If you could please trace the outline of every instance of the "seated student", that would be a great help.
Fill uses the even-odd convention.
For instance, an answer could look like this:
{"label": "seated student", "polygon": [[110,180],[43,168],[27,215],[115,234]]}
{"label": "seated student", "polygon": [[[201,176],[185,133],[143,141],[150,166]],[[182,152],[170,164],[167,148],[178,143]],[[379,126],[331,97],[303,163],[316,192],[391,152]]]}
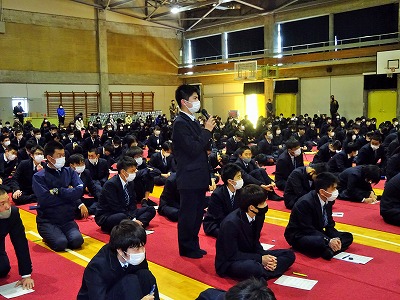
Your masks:
{"label": "seated student", "polygon": [[8,192],[12,190],[12,180],[11,175],[15,168],[17,164],[17,156],[18,150],[16,146],[14,145],[8,145],[5,150],[5,153],[1,154],[0,155],[0,177],[1,181],[0,183],[4,185],[3,189],[7,187],[8,191]]}
{"label": "seated student", "polygon": [[17,156],[18,164],[22,161],[30,158],[31,149],[36,145],[33,140],[28,140],[25,145],[25,147],[18,150]]}
{"label": "seated student", "polygon": [[326,143],[320,147],[318,151],[315,155],[313,159],[312,163],[327,163],[330,159],[332,157],[337,153],[341,151],[342,147],[341,142],[337,140],[333,141],[331,141]]}
{"label": "seated student", "polygon": [[319,138],[318,132],[315,125],[315,122],[311,122],[310,125],[310,126],[306,131],[305,136],[306,134],[306,140],[312,143],[312,145],[317,145]]}
{"label": "seated student", "polygon": [[141,171],[139,175],[135,179],[135,191],[137,199],[143,207],[148,205],[153,206],[157,206],[157,203],[149,199],[149,194],[153,192],[154,186],[154,179],[156,176],[160,176],[161,172],[157,169],[148,167],[146,161],[143,157],[143,149],[137,146],[135,146],[130,148],[126,151],[125,155],[133,158],[137,163],[137,169]]}
{"label": "seated student", "polygon": [[95,149],[99,147],[100,145],[100,140],[98,136],[98,129],[96,128],[90,128],[89,130],[90,136],[86,137],[83,141],[82,143],[82,147],[85,153],[89,152],[91,149]]}
{"label": "seated student", "polygon": [[306,129],[304,125],[298,125],[297,128],[297,132],[292,135],[295,139],[299,141],[302,151],[309,151],[312,149],[313,145],[312,141],[309,141],[307,140]]}
{"label": "seated student", "polygon": [[273,136],[272,131],[270,130],[266,130],[264,133],[263,137],[260,140],[257,145],[258,149],[258,152],[266,155],[273,156],[274,152],[278,150],[278,147],[273,145],[273,140],[272,142]]}
{"label": "seated student", "polygon": [[154,181],[155,185],[162,186],[164,185],[167,179],[171,174],[171,172],[175,172],[174,159],[172,154],[171,156],[172,150],[172,143],[169,141],[167,141],[162,144],[161,152],[155,152],[151,157],[149,162],[149,166],[156,168],[162,173],[158,176],[154,177]]}
{"label": "seated student", "polygon": [[52,140],[54,140],[54,136],[58,134],[58,129],[56,125],[52,124],[49,129],[49,131],[44,134],[45,142],[46,143]]}
{"label": "seated student", "polygon": [[239,207],[240,199],[240,190],[243,186],[243,182],[241,168],[235,164],[229,163],[222,168],[222,180],[225,185],[218,186],[215,191],[211,194],[208,208],[203,220],[203,228],[206,235],[217,237],[220,229],[220,224],[227,215]]}
{"label": "seated student", "polygon": [[299,143],[296,139],[290,138],[286,143],[286,149],[279,157],[276,164],[275,178],[275,182],[278,189],[284,191],[288,177],[295,168],[304,166],[303,158]]}
{"label": "seated student", "polygon": [[267,287],[265,280],[261,279],[251,278],[241,282],[230,288],[226,293],[225,291],[213,288],[209,288],[201,293],[196,300],[243,300],[247,299],[249,300],[253,299],[262,300],[276,300],[275,296],[271,289]]}
{"label": "seated student", "polygon": [[66,136],[63,140],[62,142],[65,148],[68,144],[73,143],[74,143],[78,141],[75,137],[73,130],[69,128],[67,128],[66,131]]}
{"label": "seated student", "polygon": [[159,126],[155,126],[154,130],[152,135],[150,135],[147,141],[148,151],[148,158],[152,158],[151,157],[154,153],[159,152],[161,151],[161,147],[164,141],[161,135],[161,130]]}
{"label": "seated student", "polygon": [[[114,146],[111,144],[105,144],[104,146],[97,148],[96,154],[97,153],[99,153],[99,158],[105,159],[107,162],[109,170],[110,169],[112,169],[112,166],[120,159],[116,160],[114,158],[114,154],[113,156],[114,150]],[[121,155],[120,157],[122,157]]]}
{"label": "seated student", "polygon": [[30,203],[37,202],[37,198],[32,189],[32,181],[33,175],[37,172],[42,170],[45,164],[43,163],[44,157],[44,149],[40,146],[34,146],[31,150],[30,159],[24,160],[20,162],[12,178],[12,185],[13,191],[12,197],[13,201],[16,205],[20,205]]}
{"label": "seated student", "polygon": [[110,151],[111,155],[112,158],[115,162],[119,160],[122,155],[123,150],[122,149],[122,142],[120,137],[118,136],[114,136],[112,139],[111,145],[113,146],[113,149],[114,150]]}
{"label": "seated student", "polygon": [[102,187],[108,179],[109,177],[109,169],[107,161],[104,159],[100,158],[100,154],[97,150],[96,148],[93,148],[89,150],[88,154],[88,158],[85,162],[86,169],[88,169],[91,175],[95,185],[98,190],[101,190]]}
{"label": "seated student", "polygon": [[349,142],[346,147],[342,150],[329,159],[328,164],[329,172],[334,173],[335,175],[340,173],[344,171],[346,169],[352,167],[353,162],[358,153],[358,147],[356,143],[350,142]]}
{"label": "seated student", "polygon": [[144,229],[135,222],[128,220],[124,220],[112,229],[109,243],[103,246],[86,267],[83,275],[82,284],[77,296],[78,300],[100,299],[115,300],[146,300],[159,299],[158,287],[155,278],[149,269],[145,254],[145,246],[147,237]]}
{"label": "seated student", "polygon": [[17,146],[18,150],[25,147],[26,141],[27,140],[23,137],[23,133],[21,129],[15,131],[15,137],[11,140],[11,144],[15,144],[13,145]]}
{"label": "seated student", "polygon": [[284,199],[275,193],[273,189],[275,184],[272,180],[268,175],[265,169],[259,167],[256,163],[252,158],[252,153],[251,149],[247,146],[243,146],[237,150],[239,156],[235,163],[237,165],[241,168],[244,182],[245,185],[251,184],[255,184],[260,186],[268,192],[268,199],[278,201]]}
{"label": "seated student", "polygon": [[8,234],[10,235],[10,239],[13,246],[17,258],[19,273],[22,277],[17,283],[16,286],[22,286],[23,289],[32,289],[34,286],[34,281],[31,277],[32,269],[32,264],[29,251],[28,242],[26,238],[24,225],[23,224],[17,207],[11,206],[8,194],[5,190],[0,187],[0,233],[1,237],[0,242],[0,278],[5,278],[11,270],[10,262],[7,254],[5,250],[5,239]]}
{"label": "seated student", "polygon": [[382,195],[380,205],[380,214],[383,218],[386,223],[398,226],[400,226],[400,196],[399,198],[400,192],[400,172],[386,183],[385,188]]}
{"label": "seated student", "polygon": [[279,250],[263,250],[259,240],[261,231],[264,224],[265,215],[268,209],[265,192],[261,187],[252,184],[247,186],[242,189],[240,207],[232,212],[222,221],[216,244],[216,249],[215,266],[217,274],[222,277],[228,276],[237,279],[246,279],[251,277],[268,279],[282,275],[293,263],[295,259],[294,253],[291,249]]}
{"label": "seated student", "polygon": [[314,189],[314,182],[317,175],[323,172],[327,172],[327,165],[324,163],[320,163],[316,164],[311,164],[308,166],[296,168],[289,176],[285,189],[284,194],[284,200],[286,208],[292,209],[294,205],[301,197],[309,192]]}
{"label": "seated student", "polygon": [[180,197],[179,192],[177,188],[176,177],[176,173],[172,173],[167,179],[162,192],[160,196],[160,204],[158,210],[159,215],[167,217],[171,222],[177,222],[179,213],[180,205]]}
{"label": "seated student", "polygon": [[76,171],[83,183],[83,188],[84,194],[88,195],[88,194],[92,197],[85,197],[82,195],[81,199],[77,203],[77,218],[86,218],[90,215],[94,215],[96,212],[97,203],[100,196],[101,190],[98,190],[92,179],[90,172],[85,168],[85,160],[82,154],[74,154],[69,157],[69,162],[70,168]]}
{"label": "seated student", "polygon": [[227,139],[226,146],[226,153],[227,155],[231,155],[238,149],[244,146],[244,144],[242,141],[244,134],[243,132],[237,131],[233,136]]}
{"label": "seated student", "polygon": [[76,205],[83,192],[83,184],[76,172],[70,168],[64,167],[65,159],[64,149],[61,143],[52,141],[47,143],[44,149],[44,154],[47,160],[47,164],[43,170],[34,174],[32,182],[32,188],[38,200],[37,215],[36,219],[38,232],[51,249],[55,251],[63,251],[67,248],[74,249],[80,248],[84,241],[78,226],[74,220]]}
{"label": "seated student", "polygon": [[103,231],[109,233],[115,225],[117,225],[124,219],[132,219],[136,222],[144,227],[147,227],[156,214],[154,207],[149,206],[138,209],[134,184],[134,180],[136,176],[137,168],[137,163],[132,157],[124,156],[117,164],[118,176],[115,176],[108,180],[103,187],[98,203],[95,218],[96,224],[100,226]]}
{"label": "seated student", "polygon": [[391,157],[388,159],[386,169],[386,179],[387,179],[386,183],[392,178],[397,175],[400,171],[400,147],[398,147],[393,153]]}
{"label": "seated student", "polygon": [[11,144],[10,137],[7,132],[7,135],[4,134],[0,135],[0,144],[1,142],[0,150],[0,154],[3,153],[5,153],[6,148]]}
{"label": "seated student", "polygon": [[33,141],[34,141],[35,145],[39,145],[43,147],[44,147],[45,143],[45,139],[41,134],[41,130],[38,128],[34,128],[33,131],[33,136],[29,139]]}
{"label": "seated student", "polygon": [[340,180],[338,188],[339,192],[339,199],[348,200],[356,202],[361,202],[365,203],[374,204],[377,202],[377,197],[374,192],[372,188],[371,183],[377,184],[380,180],[380,171],[378,166],[374,165],[364,165],[345,169],[339,176],[339,180]]}
{"label": "seated student", "polygon": [[291,212],[290,218],[284,234],[286,241],[296,250],[304,254],[314,257],[321,257],[329,261],[335,254],[346,250],[351,244],[353,240],[352,234],[347,232],[341,232],[335,229],[335,223],[332,217],[332,206],[338,194],[337,187],[338,178],[331,173],[326,172],[318,175],[314,182],[315,190],[308,193],[299,199],[295,204]]}
{"label": "seated student", "polygon": [[379,159],[381,159],[381,161],[380,165],[382,165],[384,160],[385,160],[385,152],[383,148],[384,147],[380,147],[381,141],[381,137],[378,135],[372,135],[370,143],[367,144],[361,147],[355,160],[356,164],[359,165],[375,165],[377,164]]}
{"label": "seated student", "polygon": [[321,138],[319,140],[317,144],[317,148],[319,149],[320,147],[328,142],[334,138],[335,134],[334,127],[331,126],[327,128],[327,131],[325,135],[321,132],[320,134]]}

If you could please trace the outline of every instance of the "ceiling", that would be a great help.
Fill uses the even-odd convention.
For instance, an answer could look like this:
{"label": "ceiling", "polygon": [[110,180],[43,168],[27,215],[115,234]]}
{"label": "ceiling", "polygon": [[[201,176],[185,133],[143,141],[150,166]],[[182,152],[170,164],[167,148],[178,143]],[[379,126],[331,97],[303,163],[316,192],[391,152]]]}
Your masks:
{"label": "ceiling", "polygon": [[[95,8],[107,10],[170,27],[182,31],[190,31],[228,23],[241,21],[246,19],[290,9],[296,9],[326,2],[323,0],[69,0],[71,1],[95,7]],[[172,8],[176,9],[176,13],[171,12]]]}

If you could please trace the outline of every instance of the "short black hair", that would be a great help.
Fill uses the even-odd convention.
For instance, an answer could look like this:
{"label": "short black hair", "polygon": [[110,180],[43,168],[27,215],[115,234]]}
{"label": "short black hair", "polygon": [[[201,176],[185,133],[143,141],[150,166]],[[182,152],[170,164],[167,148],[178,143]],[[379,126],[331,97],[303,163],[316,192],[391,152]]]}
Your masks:
{"label": "short black hair", "polygon": [[128,156],[123,156],[117,163],[117,167],[118,173],[119,175],[121,170],[126,170],[131,167],[137,167],[137,163],[132,157]]}
{"label": "short black hair", "polygon": [[45,158],[47,155],[52,156],[54,155],[55,150],[63,150],[64,148],[62,144],[61,143],[54,140],[52,140],[47,143],[46,144],[44,148],[44,152]]}
{"label": "short black hair", "polygon": [[380,180],[381,176],[381,172],[379,167],[376,165],[363,165],[362,168],[362,173],[364,178],[368,180],[372,181],[372,183],[377,184]]}
{"label": "short black hair", "polygon": [[25,149],[29,151],[35,146],[36,146],[36,142],[33,140],[29,139],[26,143],[25,145]]}
{"label": "short black hair", "polygon": [[374,134],[371,138],[371,140],[374,140],[379,142],[380,144],[382,141],[382,139],[380,135],[376,134]]}
{"label": "short black hair", "polygon": [[143,155],[143,149],[137,146],[133,146],[135,147],[131,147],[126,151],[125,155],[133,158],[137,155]]}
{"label": "short black hair", "polygon": [[18,148],[15,144],[12,144],[8,145],[5,149],[5,150],[10,151],[14,150],[14,151],[18,152]]}
{"label": "short black hair", "polygon": [[195,93],[197,93],[199,100],[200,98],[200,94],[199,90],[196,86],[192,85],[188,85],[184,84],[184,85],[179,86],[175,92],[175,99],[178,104],[178,105],[181,109],[181,99],[189,100],[190,97]]}
{"label": "short black hair", "polygon": [[128,219],[124,219],[117,225],[111,230],[109,245],[110,246],[110,250],[115,252],[120,249],[125,252],[130,248],[136,248],[146,245],[147,238],[145,230],[142,226],[137,223],[133,221]]}
{"label": "short black hair", "polygon": [[1,135],[0,138],[0,142],[3,142],[6,138],[10,139],[10,136],[6,135]]}
{"label": "short black hair", "polygon": [[331,141],[330,143],[335,150],[341,150],[342,146],[342,143],[338,140],[333,140],[335,141]]}
{"label": "short black hair", "polygon": [[241,155],[245,152],[244,151],[248,150],[252,151],[251,150],[249,146],[243,146],[238,149],[238,154]]}
{"label": "short black hair", "polygon": [[138,140],[136,136],[134,135],[127,135],[125,138],[125,143],[127,144],[128,148],[132,146],[130,145],[133,143],[138,143]]}
{"label": "short black hair", "polygon": [[353,142],[349,142],[345,148],[345,150],[344,148],[346,154],[349,154],[353,152],[353,151],[357,151],[359,148],[357,144]]}
{"label": "short black hair", "polygon": [[246,212],[251,205],[255,207],[264,202],[267,198],[267,194],[265,190],[259,186],[254,184],[249,184],[242,189],[241,195],[241,199],[240,208],[241,210]]}
{"label": "short black hair", "polygon": [[288,139],[285,144],[287,149],[293,149],[301,146],[300,145],[300,144],[298,140],[292,137]]}
{"label": "short black hair", "polygon": [[94,147],[93,147],[89,149],[88,152],[89,154],[89,152],[93,153],[93,152],[97,155],[101,155],[100,150],[98,148]]}
{"label": "short black hair", "polygon": [[172,143],[169,141],[165,141],[162,145],[162,150],[167,151],[172,150]]}
{"label": "short black hair", "polygon": [[246,300],[250,299],[265,300],[277,300],[272,290],[266,286],[267,284],[264,279],[251,278],[244,281],[240,282],[228,290],[225,295],[225,300]]}
{"label": "short black hair", "polygon": [[114,146],[111,144],[108,144],[104,145],[104,150],[110,152],[110,153],[114,153]]}
{"label": "short black hair", "polygon": [[74,154],[70,156],[69,159],[68,158],[70,164],[79,164],[85,161],[84,156],[81,154]]}
{"label": "short black hair", "polygon": [[333,174],[329,172],[325,172],[318,174],[315,180],[314,181],[315,190],[318,192],[320,189],[324,189],[325,190],[332,186],[336,183],[337,184],[338,182],[338,178]]}
{"label": "short black hair", "polygon": [[241,168],[237,165],[232,163],[227,163],[229,164],[224,165],[222,169],[221,177],[225,185],[229,184],[228,183],[228,179],[233,179],[238,172],[241,172]]}
{"label": "short black hair", "polygon": [[33,155],[35,155],[33,154],[37,151],[35,150],[39,150],[43,152],[44,152],[43,146],[42,148],[40,145],[36,145],[32,147],[31,147],[29,151],[30,154]]}
{"label": "short black hair", "polygon": [[328,172],[328,167],[326,163],[316,163],[308,165],[315,170],[316,175],[317,175],[324,172]]}

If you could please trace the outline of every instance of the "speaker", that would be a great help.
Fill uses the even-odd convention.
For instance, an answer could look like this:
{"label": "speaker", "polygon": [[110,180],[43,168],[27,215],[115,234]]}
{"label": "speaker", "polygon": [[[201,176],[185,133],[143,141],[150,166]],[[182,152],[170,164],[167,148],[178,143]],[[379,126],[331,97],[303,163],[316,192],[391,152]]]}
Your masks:
{"label": "speaker", "polygon": [[331,73],[333,69],[331,68],[333,67],[327,67],[326,69],[327,73]]}

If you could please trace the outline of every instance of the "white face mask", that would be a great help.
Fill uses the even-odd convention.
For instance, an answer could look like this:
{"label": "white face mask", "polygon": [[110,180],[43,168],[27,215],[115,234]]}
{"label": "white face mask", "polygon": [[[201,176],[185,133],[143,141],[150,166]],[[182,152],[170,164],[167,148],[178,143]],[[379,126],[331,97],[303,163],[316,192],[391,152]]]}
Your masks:
{"label": "white face mask", "polygon": [[128,173],[128,175],[126,179],[127,182],[130,182],[134,180],[136,176],[136,173]]}
{"label": "white face mask", "polygon": [[11,161],[15,160],[17,156],[13,154],[9,154],[7,157],[8,160]]}
{"label": "white face mask", "polygon": [[297,157],[301,155],[301,149],[300,148],[294,151],[294,157]]}
{"label": "white face mask", "polygon": [[34,159],[37,163],[41,163],[44,159],[44,155],[36,155],[35,154]]}
{"label": "white face mask", "polygon": [[171,153],[164,152],[163,154],[165,158],[166,156],[166,158],[170,156]]}
{"label": "white face mask", "polygon": [[10,217],[11,213],[11,206],[9,209],[2,212],[0,212],[0,219],[6,219]]}
{"label": "white face mask", "polygon": [[6,146],[8,146],[12,143],[9,141],[5,141],[4,144]]}
{"label": "white face mask", "polygon": [[36,140],[37,139],[40,139],[41,137],[41,135],[35,135]]}
{"label": "white face mask", "polygon": [[140,166],[143,162],[143,158],[141,157],[137,157],[139,158],[135,158],[136,163],[137,161],[138,166]]}
{"label": "white face mask", "polygon": [[61,169],[65,164],[65,157],[63,157],[55,159],[56,163],[55,161],[54,166],[56,169]]}
{"label": "white face mask", "polygon": [[355,140],[357,136],[356,135],[352,135],[352,140]]}
{"label": "white face mask", "polygon": [[281,134],[281,130],[277,130],[276,133],[277,135]]}
{"label": "white face mask", "polygon": [[235,191],[240,189],[242,188],[244,183],[243,179],[238,179],[240,180],[235,180],[235,185],[233,185],[233,186],[235,190]]}
{"label": "white face mask", "polygon": [[73,139],[74,137],[74,135],[69,135],[68,137],[69,139]]}
{"label": "white face mask", "polygon": [[[190,112],[193,114],[194,113],[198,112],[200,108],[201,104],[199,100],[198,100],[194,102],[191,102],[192,105],[193,106],[189,108],[186,104],[185,104],[189,111]],[[189,102],[188,100],[187,102]]]}
{"label": "white face mask", "polygon": [[18,135],[17,138],[17,140],[21,140],[22,139],[22,135]]}
{"label": "white face mask", "polygon": [[268,140],[269,139],[272,139],[274,137],[272,136],[274,135],[271,134],[267,135]]}
{"label": "white face mask", "polygon": [[97,158],[95,159],[88,159],[90,163],[94,165],[95,164],[97,163]]}
{"label": "white face mask", "polygon": [[144,261],[145,257],[145,250],[144,252],[138,253],[133,253],[135,254],[130,253],[129,255],[129,259],[125,261],[132,265],[138,265]]}
{"label": "white face mask", "polygon": [[83,173],[85,169],[85,165],[81,166],[79,166],[75,167],[75,171],[79,174]]}
{"label": "white face mask", "polygon": [[331,196],[327,197],[327,201],[330,202],[335,201],[339,194],[338,190],[336,188],[336,190],[331,193],[330,193],[326,191],[324,191],[328,194],[331,194]]}
{"label": "white face mask", "polygon": [[378,147],[380,146],[375,145],[371,145],[371,147],[374,151],[380,148]]}

